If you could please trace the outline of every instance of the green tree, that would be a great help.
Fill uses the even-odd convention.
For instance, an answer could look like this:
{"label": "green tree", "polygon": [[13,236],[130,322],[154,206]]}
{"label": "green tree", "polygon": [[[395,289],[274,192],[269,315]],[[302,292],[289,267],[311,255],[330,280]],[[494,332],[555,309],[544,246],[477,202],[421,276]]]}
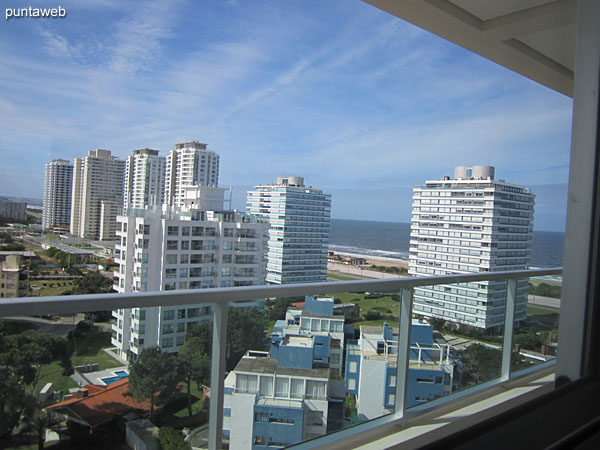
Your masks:
{"label": "green tree", "polygon": [[480,344],[472,344],[462,352],[462,361],[463,365],[462,372],[462,382],[463,386],[474,384],[479,384],[493,379],[499,377],[502,356],[502,352],[498,350],[487,348]]}
{"label": "green tree", "polygon": [[[245,310],[238,308],[229,308],[228,315],[228,322],[226,352],[226,364],[227,370],[233,370],[244,354],[249,350],[266,350],[269,340],[266,332],[267,320],[267,316],[265,312],[255,308],[249,310]],[[186,340],[194,336],[201,340],[196,345],[201,346],[202,352],[206,354],[210,357],[212,345],[212,325],[208,321],[194,326],[190,327],[186,336]]]}
{"label": "green tree", "polygon": [[17,334],[7,334],[0,322],[0,436],[9,435],[22,417],[27,418],[33,414],[37,402],[38,382],[41,366],[58,360],[63,368],[63,375],[70,375],[72,370],[69,347],[66,339],[47,333],[42,333],[31,330],[27,330]]}
{"label": "green tree", "polygon": [[193,413],[192,408],[192,403],[191,386],[193,380],[200,390],[203,385],[208,385],[210,380],[210,371],[211,361],[209,357],[205,352],[206,348],[205,344],[200,337],[189,336],[180,350],[177,356],[177,363],[180,375],[184,377],[187,384],[188,406],[188,413],[190,417]]}
{"label": "green tree", "polygon": [[106,277],[99,272],[92,271],[77,280],[73,290],[73,294],[85,294],[106,293],[112,291],[112,280]]}
{"label": "green tree", "polygon": [[183,438],[179,432],[174,429],[170,427],[160,427],[159,432],[158,438],[162,450],[188,450],[192,448]]}
{"label": "green tree", "polygon": [[129,392],[137,401],[150,400],[150,412],[151,420],[154,416],[154,406],[163,404],[170,400],[176,391],[176,387],[179,379],[178,369],[173,356],[157,347],[150,347],[143,350],[137,360],[130,365],[129,378]]}

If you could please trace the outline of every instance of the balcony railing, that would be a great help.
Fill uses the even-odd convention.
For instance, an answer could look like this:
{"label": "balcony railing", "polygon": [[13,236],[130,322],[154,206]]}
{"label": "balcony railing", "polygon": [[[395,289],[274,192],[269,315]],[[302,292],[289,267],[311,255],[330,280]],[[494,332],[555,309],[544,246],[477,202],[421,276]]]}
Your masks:
{"label": "balcony railing", "polygon": [[[160,306],[167,307],[198,304],[212,304],[214,308],[211,377],[211,396],[209,438],[209,449],[222,449],[222,441],[226,340],[228,304],[233,301],[250,301],[260,298],[291,297],[309,295],[324,295],[342,292],[352,293],[361,292],[399,292],[401,297],[398,327],[399,332],[393,356],[397,358],[397,376],[394,412],[387,417],[387,424],[390,420],[403,419],[407,414],[407,390],[411,351],[410,338],[414,288],[426,286],[487,281],[507,281],[507,292],[500,376],[491,382],[485,383],[486,387],[504,382],[519,375],[511,370],[515,308],[518,279],[562,274],[562,268],[420,277],[407,277],[361,281],[330,282],[246,287],[117,294],[102,294],[25,298],[5,299],[0,303],[0,317],[8,317],[28,315],[33,311],[39,315],[49,315]],[[347,436],[360,431],[360,425],[337,432]],[[533,370],[546,368],[553,360],[526,370],[528,374]],[[318,439],[306,443],[310,446],[319,445],[323,442]],[[450,395],[442,399],[445,404],[453,399]],[[464,390],[456,397],[463,397]]]}

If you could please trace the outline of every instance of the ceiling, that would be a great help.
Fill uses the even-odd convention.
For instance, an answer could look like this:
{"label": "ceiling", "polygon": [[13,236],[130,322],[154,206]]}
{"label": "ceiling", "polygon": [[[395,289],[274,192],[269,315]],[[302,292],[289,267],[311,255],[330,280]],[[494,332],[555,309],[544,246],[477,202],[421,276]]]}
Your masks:
{"label": "ceiling", "polygon": [[577,8],[577,0],[362,0],[370,4],[510,69],[561,93],[573,97],[574,64]]}

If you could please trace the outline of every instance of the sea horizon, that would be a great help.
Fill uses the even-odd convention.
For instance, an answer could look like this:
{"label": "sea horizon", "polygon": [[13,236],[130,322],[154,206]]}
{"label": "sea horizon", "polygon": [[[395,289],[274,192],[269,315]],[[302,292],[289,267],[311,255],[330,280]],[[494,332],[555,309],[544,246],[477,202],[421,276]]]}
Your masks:
{"label": "sea horizon", "polygon": [[[386,258],[402,260],[408,260],[409,254],[410,223],[385,221],[375,221],[351,219],[331,219],[329,250],[343,253],[370,256],[376,258]],[[562,266],[565,232],[534,230],[533,235],[532,255],[530,266],[544,268]]]}

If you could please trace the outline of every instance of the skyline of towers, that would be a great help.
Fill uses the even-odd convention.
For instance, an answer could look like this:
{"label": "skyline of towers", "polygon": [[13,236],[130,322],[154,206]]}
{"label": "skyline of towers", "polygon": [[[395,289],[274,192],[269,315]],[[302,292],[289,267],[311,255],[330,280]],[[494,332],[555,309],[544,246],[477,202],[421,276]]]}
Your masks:
{"label": "skyline of towers", "polygon": [[[533,229],[534,195],[529,189],[500,180],[494,180],[494,166],[456,166],[453,179],[447,176],[440,180],[426,181],[425,186],[414,187],[409,257],[409,275],[439,275],[474,272],[492,272],[528,269],[531,256]],[[503,325],[506,296],[506,282],[485,281],[483,282],[415,288],[413,310],[415,314],[437,318],[485,329]],[[515,316],[516,322],[525,319],[527,311],[528,284],[526,279],[518,280]]]}
{"label": "skyline of towers", "polygon": [[267,217],[271,225],[269,232],[267,274],[267,284],[281,284],[326,281],[331,205],[331,196],[319,189],[304,186],[304,177],[277,177],[275,184],[254,186],[254,190],[248,191],[246,209],[248,213]]}

